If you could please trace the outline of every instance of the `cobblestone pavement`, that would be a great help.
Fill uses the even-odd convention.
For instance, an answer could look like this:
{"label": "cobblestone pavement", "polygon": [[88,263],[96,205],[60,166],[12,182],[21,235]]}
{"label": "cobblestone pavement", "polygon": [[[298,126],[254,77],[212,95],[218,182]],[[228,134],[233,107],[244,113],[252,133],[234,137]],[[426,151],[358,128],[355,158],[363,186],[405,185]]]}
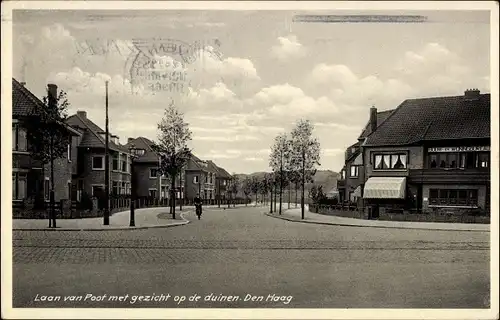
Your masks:
{"label": "cobblestone pavement", "polygon": [[[200,222],[190,213],[185,216],[192,222],[184,226],[162,229],[95,231],[13,231],[13,283],[15,307],[218,307],[305,307],[354,308],[358,307],[437,308],[483,308],[489,305],[489,233],[473,232],[386,229],[299,224],[265,216],[262,208],[247,207],[227,210],[206,208]],[[241,298],[236,301],[209,301],[174,303],[173,299],[166,302],[141,301],[134,304],[108,301],[58,302],[36,301],[36,295],[85,295],[89,293],[113,295],[149,295],[153,294],[190,295],[195,294],[236,295]],[[281,301],[243,301],[246,294],[260,295],[277,294],[294,298],[286,305]]]}

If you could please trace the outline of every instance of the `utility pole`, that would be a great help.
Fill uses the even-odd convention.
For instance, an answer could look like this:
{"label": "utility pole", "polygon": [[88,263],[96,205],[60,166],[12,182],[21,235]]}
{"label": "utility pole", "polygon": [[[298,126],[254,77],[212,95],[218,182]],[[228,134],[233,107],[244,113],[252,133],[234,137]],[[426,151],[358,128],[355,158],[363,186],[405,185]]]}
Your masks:
{"label": "utility pole", "polygon": [[108,106],[108,81],[106,81],[105,84],[106,91],[105,106],[105,164],[105,197],[104,220],[104,225],[109,225],[109,217],[110,213],[109,211],[110,207],[109,198],[109,181],[110,177],[109,166],[109,129]]}

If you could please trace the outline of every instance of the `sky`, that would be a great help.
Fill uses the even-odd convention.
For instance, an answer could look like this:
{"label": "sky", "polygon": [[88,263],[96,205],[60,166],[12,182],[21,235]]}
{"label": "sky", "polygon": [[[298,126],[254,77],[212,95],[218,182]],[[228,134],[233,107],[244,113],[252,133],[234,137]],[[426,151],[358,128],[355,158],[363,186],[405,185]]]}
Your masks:
{"label": "sky", "polygon": [[[368,119],[371,105],[381,111],[395,108],[407,98],[460,95],[468,88],[477,88],[484,92],[490,91],[490,35],[489,12],[477,11],[410,11],[403,14],[427,16],[427,23],[356,23],[294,22],[293,17],[298,14],[347,14],[351,12],[245,11],[161,10],[141,11],[17,11],[13,12],[13,75],[39,97],[44,96],[47,83],[53,83],[66,92],[70,104],[69,115],[84,110],[89,118],[104,129],[105,119],[105,80],[109,81],[109,114],[110,131],[120,137],[120,142],[126,144],[127,138],[143,136],[156,141],[158,133],[157,125],[167,105],[174,103],[184,115],[192,133],[192,141],[188,144],[199,158],[214,161],[231,173],[247,173],[269,170],[269,152],[274,139],[279,133],[289,133],[299,119],[309,119],[314,125],[313,133],[321,145],[320,169],[339,172],[343,166],[345,149],[356,141]],[[370,11],[351,14],[389,14]]]}

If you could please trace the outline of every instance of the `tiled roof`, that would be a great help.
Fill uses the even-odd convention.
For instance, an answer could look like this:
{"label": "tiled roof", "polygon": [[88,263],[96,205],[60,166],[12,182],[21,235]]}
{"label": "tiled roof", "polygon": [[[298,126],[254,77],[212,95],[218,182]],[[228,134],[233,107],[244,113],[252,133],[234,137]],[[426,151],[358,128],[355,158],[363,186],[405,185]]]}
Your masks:
{"label": "tiled roof", "polygon": [[[81,141],[78,147],[93,147],[98,148],[100,147],[105,148],[105,139],[101,137],[99,133],[104,131],[92,121],[86,117],[82,117],[78,114],[79,113],[69,116],[66,122],[71,126],[79,128],[84,129],[84,133]],[[128,153],[128,149],[126,146],[120,145],[108,140],[109,144],[109,149],[121,152]]]}
{"label": "tiled roof", "polygon": [[[34,111],[33,107],[37,104],[39,108],[45,108],[44,103],[38,98],[29,90],[23,85],[13,78],[12,79],[12,114],[13,118],[29,116]],[[78,135],[82,133],[78,131],[65,124],[61,123],[64,127],[74,135]]]}
{"label": "tiled roof", "polygon": [[153,143],[152,141],[144,137],[139,137],[137,138],[132,140],[127,143],[125,147],[128,149],[132,144],[136,147],[138,148],[145,149],[145,151],[144,155],[136,159],[135,161],[140,162],[152,162],[158,164],[159,160],[159,157],[157,153],[153,151],[152,147]]}
{"label": "tiled roof", "polygon": [[224,169],[216,165],[213,161],[209,161],[210,165],[211,164],[213,172],[215,172],[217,175],[217,177],[228,179],[232,178],[232,176]]}
{"label": "tiled roof", "polygon": [[376,131],[368,136],[365,145],[406,145],[428,140],[462,139],[471,138],[490,138],[490,94],[480,94],[476,100],[467,99],[463,96],[440,97],[406,100],[380,125]]}
{"label": "tiled roof", "polygon": [[[377,112],[377,127],[381,125],[388,117],[394,110],[393,108],[392,110],[388,110]],[[371,128],[369,120],[368,122],[365,126],[361,134],[358,138],[358,139],[362,139],[366,138],[371,132]]]}
{"label": "tiled roof", "polygon": [[28,116],[32,112],[33,106],[37,104],[41,107],[44,107],[43,102],[34,95],[24,86],[12,77],[12,117],[21,116]]}

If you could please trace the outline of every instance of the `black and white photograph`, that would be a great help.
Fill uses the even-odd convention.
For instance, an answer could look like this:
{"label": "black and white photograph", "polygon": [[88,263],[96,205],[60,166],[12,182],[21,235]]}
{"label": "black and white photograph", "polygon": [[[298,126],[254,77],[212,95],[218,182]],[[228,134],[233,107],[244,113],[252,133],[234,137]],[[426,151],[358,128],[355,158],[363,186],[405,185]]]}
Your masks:
{"label": "black and white photograph", "polygon": [[413,2],[170,2],[98,1],[36,2],[10,1],[2,4],[2,318],[155,318],[438,319],[497,319],[498,311],[498,2],[437,1],[433,4]]}

